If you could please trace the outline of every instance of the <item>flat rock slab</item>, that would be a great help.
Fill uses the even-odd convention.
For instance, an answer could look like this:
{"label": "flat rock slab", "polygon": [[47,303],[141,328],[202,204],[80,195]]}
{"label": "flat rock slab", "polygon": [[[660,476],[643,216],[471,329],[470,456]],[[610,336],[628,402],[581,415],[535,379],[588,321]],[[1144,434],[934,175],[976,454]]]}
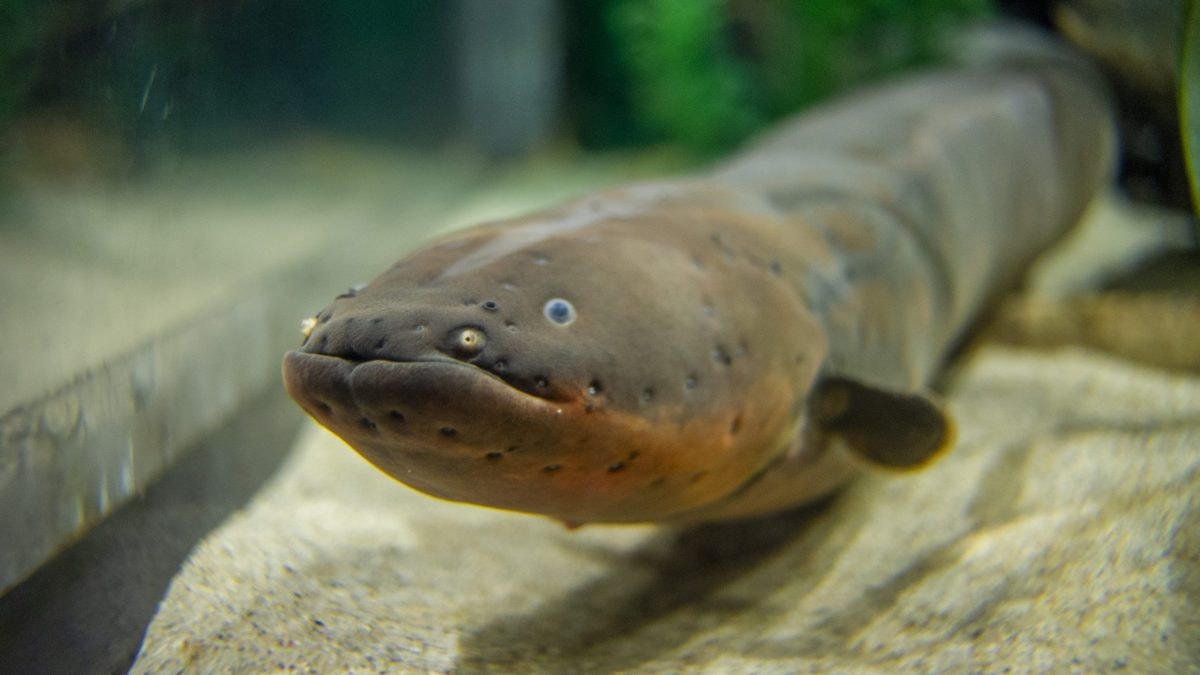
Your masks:
{"label": "flat rock slab", "polygon": [[410,491],[378,473],[333,437],[311,426],[288,464],[246,509],[209,536],[178,575],[151,626],[133,672],[391,671],[650,672],[1048,672],[1196,672],[1200,659],[1200,377],[1150,369],[1082,350],[1038,351],[985,345],[949,380],[948,397],[960,434],[956,449],[925,472],[866,476],[823,505],[764,520],[692,528],[591,526],[572,532],[546,519],[439,502]]}

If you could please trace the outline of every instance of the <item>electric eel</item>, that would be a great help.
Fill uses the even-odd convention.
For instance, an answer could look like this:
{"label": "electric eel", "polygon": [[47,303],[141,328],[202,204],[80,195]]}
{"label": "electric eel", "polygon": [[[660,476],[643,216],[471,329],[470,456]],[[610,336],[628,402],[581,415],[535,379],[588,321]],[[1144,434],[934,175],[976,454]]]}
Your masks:
{"label": "electric eel", "polygon": [[440,498],[550,516],[570,524],[654,521],[684,523],[747,517],[793,507],[826,495],[865,468],[920,468],[953,442],[952,424],[926,388],[971,323],[998,294],[1015,285],[1036,255],[1066,233],[1112,170],[1114,133],[1108,98],[1086,63],[1047,41],[985,55],[853,93],[786,122],[728,160],[696,176],[612,188],[535,214],[473,227],[436,240],[405,257],[370,283],[341,295],[306,324],[304,343],[283,360],[286,390],[304,410],[385,473],[418,490]]}

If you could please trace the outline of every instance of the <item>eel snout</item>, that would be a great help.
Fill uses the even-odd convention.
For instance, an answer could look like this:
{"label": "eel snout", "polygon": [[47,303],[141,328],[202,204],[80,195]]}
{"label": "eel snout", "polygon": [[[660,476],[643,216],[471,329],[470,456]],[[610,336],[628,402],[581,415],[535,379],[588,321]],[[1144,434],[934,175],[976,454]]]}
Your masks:
{"label": "eel snout", "polygon": [[483,503],[507,497],[488,494],[488,486],[512,485],[523,471],[533,476],[558,460],[557,430],[564,424],[562,406],[524,393],[476,367],[449,359],[424,362],[356,361],[328,355],[293,351],[284,356],[283,371],[285,386],[290,396],[321,424],[338,435],[381,470],[427,493],[450,499]]}
{"label": "eel snout", "polygon": [[[426,362],[354,361],[330,355],[293,351],[284,356],[283,371],[287,391],[308,413],[385,473],[427,494],[451,500],[547,515],[570,523],[633,522],[664,518],[724,495],[746,478],[745,470],[706,470],[730,454],[733,435],[704,423],[659,429],[636,417],[588,409],[588,401],[551,401],[523,392],[475,366],[450,359]],[[677,452],[680,443],[693,449],[692,453]]]}

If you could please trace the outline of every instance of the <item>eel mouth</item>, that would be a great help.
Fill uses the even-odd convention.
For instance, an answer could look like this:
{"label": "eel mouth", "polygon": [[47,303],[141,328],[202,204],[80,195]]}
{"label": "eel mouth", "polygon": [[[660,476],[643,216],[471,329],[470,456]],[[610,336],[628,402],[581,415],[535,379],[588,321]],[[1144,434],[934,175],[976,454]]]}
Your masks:
{"label": "eel mouth", "polygon": [[358,360],[292,350],[283,359],[283,377],[288,394],[319,423],[337,435],[378,468],[410,486],[437,497],[520,510],[539,511],[527,484],[531,477],[551,474],[565,462],[561,452],[571,444],[565,437],[575,402],[556,402],[527,393],[486,370],[451,359],[406,361]]}
{"label": "eel mouth", "polygon": [[284,382],[289,395],[311,415],[343,437],[362,434],[341,432],[355,427],[369,435],[382,425],[397,426],[423,419],[438,421],[441,435],[455,436],[445,424],[463,419],[478,425],[496,417],[561,415],[562,405],[522,390],[487,370],[451,358],[403,361],[381,359],[359,360],[309,352],[290,351],[283,360]]}
{"label": "eel mouth", "polygon": [[722,417],[669,424],[618,410],[594,409],[581,398],[549,399],[530,394],[481,368],[448,359],[421,361],[352,360],[336,356],[294,351],[284,357],[283,374],[288,394],[307,412],[383,472],[417,490],[443,499],[550,516],[568,522],[639,522],[667,519],[728,494],[747,477],[748,467],[737,467],[728,422]]}

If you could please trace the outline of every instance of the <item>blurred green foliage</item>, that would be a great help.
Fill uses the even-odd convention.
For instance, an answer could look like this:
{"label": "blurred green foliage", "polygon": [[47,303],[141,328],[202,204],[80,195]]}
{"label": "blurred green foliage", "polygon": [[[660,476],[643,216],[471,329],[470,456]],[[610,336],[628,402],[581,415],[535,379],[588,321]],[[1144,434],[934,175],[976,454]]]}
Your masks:
{"label": "blurred green foliage", "polygon": [[762,124],[761,92],[756,91],[751,61],[739,57],[725,39],[727,20],[724,3],[719,0],[616,0],[610,4],[606,28],[617,35],[617,54],[627,65],[636,112],[646,124],[688,144],[705,148],[718,145],[743,136]]}
{"label": "blurred green foliage", "polygon": [[[990,0],[581,0],[576,19],[601,36],[585,37],[582,58],[600,61],[582,69],[578,104],[582,110],[582,138],[593,145],[668,139],[704,151],[723,151],[763,125],[845,87],[937,59],[941,34],[965,21],[989,15],[993,11]],[[625,79],[627,95],[606,101],[600,96],[613,91],[612,79]],[[598,84],[599,95],[588,91]]]}

